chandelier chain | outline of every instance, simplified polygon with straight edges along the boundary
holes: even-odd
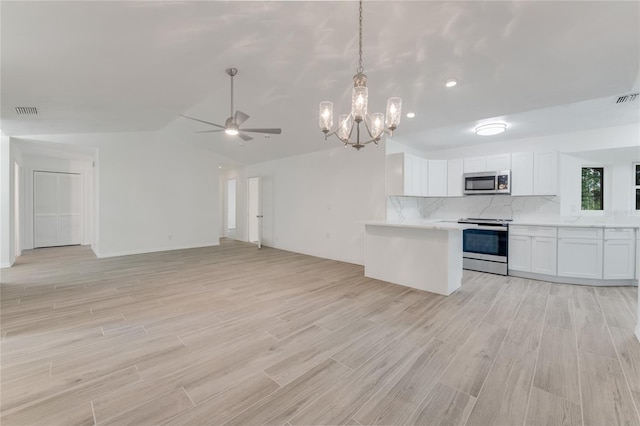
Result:
[[[362,0],[360,0],[359,5],[359,66],[357,72],[358,73],[363,73],[364,69],[362,65],[362,26],[363,28],[362,21],[363,8],[362,5]]]

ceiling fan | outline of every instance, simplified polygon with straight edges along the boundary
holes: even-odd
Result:
[[[203,120],[186,116],[181,114],[182,117],[217,127],[219,129],[200,131],[195,133],[205,133],[220,132],[224,131],[228,135],[240,137],[243,141],[248,141],[254,138],[246,134],[246,132],[271,134],[281,134],[281,128],[239,128],[250,116],[242,111],[236,110],[234,115],[234,109],[233,105],[234,99],[233,80],[238,71],[236,68],[227,68],[226,73],[231,77],[230,84],[231,91],[230,106],[230,116],[225,120],[225,126]]]

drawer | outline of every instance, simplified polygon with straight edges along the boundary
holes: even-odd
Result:
[[[635,237],[635,230],[632,228],[606,228],[604,231],[604,236],[605,240],[633,240]]]
[[[603,239],[603,228],[589,227],[560,227],[558,230],[558,238],[585,239]]]
[[[557,228],[548,226],[535,226],[517,225],[509,226],[509,231],[510,235],[534,236],[547,237],[551,237],[555,238],[557,235]]]

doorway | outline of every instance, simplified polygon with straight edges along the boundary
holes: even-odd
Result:
[[[81,174],[34,171],[34,248],[73,245],[81,245],[83,237],[83,183]]]
[[[248,241],[257,244],[258,248],[261,248],[262,238],[262,218],[263,220],[261,201],[261,177],[250,177],[248,180]]]
[[[16,162],[14,162],[14,198],[13,202],[14,210],[14,252],[16,256],[20,256],[22,244],[21,243],[21,223],[20,219],[21,211],[21,184],[21,170],[20,165]]]
[[[226,237],[231,238],[236,238],[236,231],[237,197],[237,182],[235,178],[233,179],[228,179],[226,183]]]

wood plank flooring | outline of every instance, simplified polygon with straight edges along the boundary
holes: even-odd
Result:
[[[565,285],[464,271],[463,286],[448,298],[363,277],[363,267],[229,240],[219,246],[97,260],[86,246],[26,251],[13,268],[1,270],[1,340],[0,424],[8,425],[310,425],[416,424],[421,425],[640,425],[640,343],[633,337],[638,288],[599,288]]]

